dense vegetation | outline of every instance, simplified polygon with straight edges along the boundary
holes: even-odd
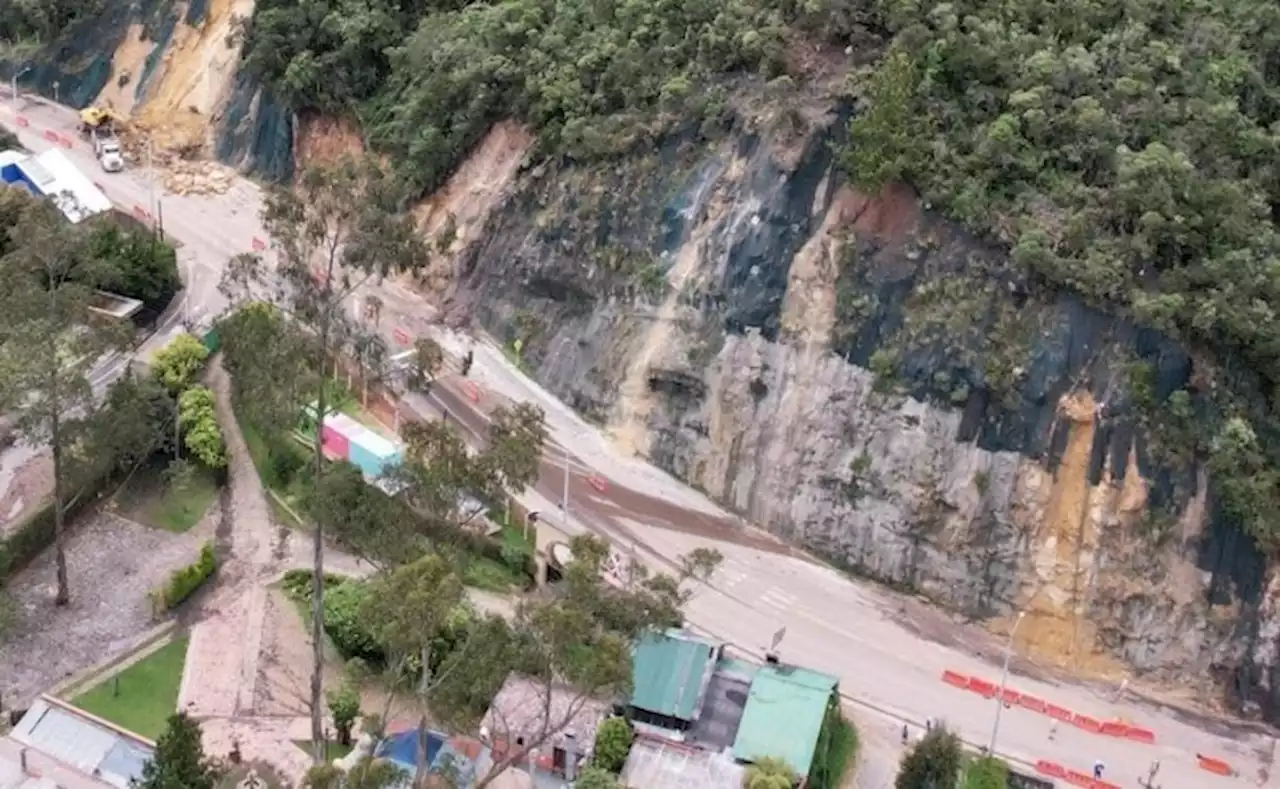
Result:
[[[516,116],[536,126],[545,149],[580,156],[607,153],[634,144],[661,127],[653,123],[661,111],[716,118],[724,109],[725,94],[706,90],[720,74],[757,72],[774,78],[784,73],[789,36],[800,28],[838,39],[849,34],[856,18],[852,0],[760,0],[652,2],[641,0],[501,0],[493,3],[462,0],[307,0],[262,1],[247,31],[246,62],[295,107],[357,113],[371,142],[389,154],[418,191],[436,186],[496,119]]]
[[[1232,3],[1143,0],[1062,4],[1033,0],[933,4],[881,1],[882,24],[895,33],[893,48],[864,86],[867,108],[853,123],[847,162],[856,179],[869,186],[904,177],[952,217],[1012,250],[1012,275],[1054,290],[1070,290],[1211,352],[1216,363],[1200,365],[1200,429],[1191,432],[1191,452],[1209,459],[1224,507],[1267,547],[1280,535],[1280,476],[1263,449],[1276,429],[1274,413],[1280,380],[1280,234],[1280,5],[1262,0]],[[1183,400],[1148,391],[1156,422],[1167,421]]]
[[[103,0],[15,0],[0,3],[0,43],[11,43],[24,40],[48,41],[77,20],[89,17],[99,12],[104,6]]]

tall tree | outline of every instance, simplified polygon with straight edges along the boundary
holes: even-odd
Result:
[[[63,606],[71,600],[65,553],[65,515],[71,491],[67,455],[80,423],[94,408],[95,398],[88,374],[104,354],[127,343],[127,327],[93,313],[90,308],[103,272],[97,261],[85,251],[83,234],[66,222],[52,201],[30,201],[23,204],[17,223],[9,229],[9,251],[0,258],[0,279],[6,284],[0,296],[0,392],[5,408],[17,414],[16,427],[28,443],[50,445],[54,470],[54,516],[57,588],[56,603]]]
[[[167,728],[157,741],[153,757],[144,765],[141,778],[133,780],[132,789],[213,789],[218,776],[217,770],[202,750],[200,724],[183,713],[176,713],[169,718]]]
[[[330,368],[350,320],[345,300],[368,279],[424,266],[429,253],[406,209],[404,192],[376,161],[346,157],[332,165],[307,168],[294,185],[270,190],[261,215],[275,250],[274,266],[269,266],[259,254],[236,257],[225,273],[222,288],[231,298],[268,300],[307,328],[314,336],[312,364],[318,379],[314,389],[317,418],[314,439],[315,478],[322,479],[325,465],[320,432],[328,406],[324,372]],[[318,764],[324,760],[323,655],[323,523],[317,522],[313,534],[313,580],[312,617],[313,662],[310,695],[313,759]]]

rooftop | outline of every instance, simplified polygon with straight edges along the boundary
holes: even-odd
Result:
[[[496,740],[515,742],[517,738],[540,739],[548,728],[557,729],[564,720],[570,720],[569,726],[563,728],[564,733],[572,733],[583,750],[589,749],[594,742],[597,729],[610,712],[609,704],[582,695],[569,688],[553,687],[548,690],[546,684],[511,673],[495,697],[483,720],[482,727]],[[541,750],[548,750],[554,743],[549,741]]]
[[[42,697],[33,704],[8,737],[0,740],[0,789],[42,789],[60,786],[66,789],[128,789],[132,779],[140,777],[143,766],[154,752],[152,743],[132,735],[76,708],[48,697]],[[26,750],[27,771],[22,770],[22,754]]]
[[[740,789],[743,785],[745,767],[736,763],[729,753],[708,751],[680,745],[659,739],[637,736],[633,744],[621,777],[624,786],[648,789]]]
[[[700,700],[714,667],[718,646],[677,631],[670,631],[664,634],[651,633],[643,637],[636,648],[634,660],[634,690],[631,705],[640,710],[685,721],[695,720]]]
[[[732,751],[736,758],[748,762],[767,757],[779,758],[786,762],[801,776],[808,775],[830,699],[838,684],[836,677],[793,666],[765,665],[759,669],[751,683],[746,706]]]

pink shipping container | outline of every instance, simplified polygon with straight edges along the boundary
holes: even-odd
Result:
[[[322,448],[326,455],[332,458],[348,460],[350,453],[350,441],[341,431],[326,421],[321,430]]]

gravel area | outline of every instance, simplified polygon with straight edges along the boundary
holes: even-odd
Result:
[[[5,709],[26,704],[52,685],[115,654],[127,651],[137,637],[154,625],[148,592],[162,584],[171,572],[196,560],[201,542],[212,535],[213,520],[209,517],[184,535],[145,527],[107,512],[86,514],[69,538],[66,552],[73,601],[66,607],[54,606],[55,581],[54,553],[51,548],[13,578],[7,589],[17,614],[17,624],[0,647],[0,685]]]

